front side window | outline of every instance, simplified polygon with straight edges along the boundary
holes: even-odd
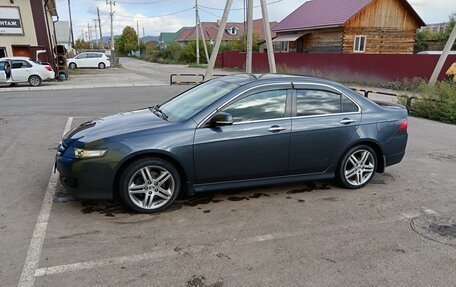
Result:
[[[354,52],[356,52],[360,53],[365,52],[366,40],[366,36],[355,36],[354,45]]]
[[[285,116],[287,90],[272,90],[258,93],[248,96],[234,103],[223,109],[223,111],[232,115],[234,122],[242,122],[262,120],[282,118]]]
[[[297,90],[296,94],[297,106],[297,116],[310,116],[341,113],[356,112],[358,111],[358,107],[351,100],[345,96],[340,94],[327,91],[319,90]]]
[[[78,59],[83,59],[87,58],[87,54],[83,53],[85,54],[81,54],[76,57]]]

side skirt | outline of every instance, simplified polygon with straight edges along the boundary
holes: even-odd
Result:
[[[334,171],[328,171],[324,173],[312,174],[285,176],[274,177],[254,179],[244,180],[231,181],[227,182],[221,182],[202,184],[198,184],[192,185],[193,192],[197,193],[200,192],[213,191],[217,190],[230,189],[250,187],[263,186],[285,183],[290,183],[306,181],[315,180],[331,179],[335,177]]]

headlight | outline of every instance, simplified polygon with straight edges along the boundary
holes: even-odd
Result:
[[[106,149],[89,150],[77,148],[74,149],[74,154],[76,158],[82,159],[93,158],[97,158],[102,157],[106,154],[108,150]]]

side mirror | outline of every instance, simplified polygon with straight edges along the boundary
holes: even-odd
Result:
[[[233,118],[231,114],[224,112],[218,112],[211,118],[210,122],[210,126],[223,126],[232,125],[233,123]]]

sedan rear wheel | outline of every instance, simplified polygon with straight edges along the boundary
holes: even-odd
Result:
[[[99,69],[105,69],[106,67],[107,66],[103,63],[99,63],[98,66]]]
[[[42,81],[40,77],[36,75],[33,75],[29,77],[28,81],[30,85],[35,87],[40,86]]]
[[[156,158],[149,158],[136,161],[129,166],[123,173],[120,180],[120,195],[123,202],[127,207],[137,212],[148,213],[161,211],[171,205],[177,197],[180,189],[180,179],[179,174],[173,165],[166,161]]]
[[[342,185],[347,188],[353,189],[362,188],[370,182],[374,176],[377,168],[377,159],[375,151],[371,147],[364,145],[360,145],[352,148],[346,153],[339,165],[338,172],[338,178]]]

